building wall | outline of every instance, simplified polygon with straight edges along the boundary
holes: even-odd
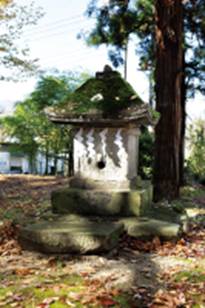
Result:
[[[0,173],[9,173],[10,171],[10,153],[8,152],[0,152]]]
[[[28,157],[27,155],[16,155],[12,153],[11,153],[5,149],[0,149],[0,174],[19,173],[28,174],[26,173],[31,173],[31,170]],[[41,153],[38,153],[36,157],[36,173],[41,175],[45,174],[46,162],[45,156]],[[57,165],[57,172],[63,174],[64,170],[64,163],[63,159],[59,159]],[[48,173],[51,174],[53,170],[54,164],[54,159],[50,157],[48,167]]]

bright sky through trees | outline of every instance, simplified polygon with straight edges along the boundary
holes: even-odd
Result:
[[[98,70],[102,70],[103,66],[109,62],[107,55],[106,48],[102,47],[97,49],[86,46],[82,39],[77,39],[78,32],[89,30],[93,21],[85,17],[84,13],[90,0],[61,0],[57,1],[43,0],[35,0],[36,5],[42,7],[46,15],[38,22],[37,26],[30,27],[25,30],[24,34],[19,43],[25,46],[29,46],[31,51],[32,58],[39,58],[39,64],[42,69],[57,68],[61,70],[67,70],[88,71],[92,73]],[[15,83],[9,82],[0,82],[0,108],[5,110],[10,108],[14,102],[20,100],[33,90],[36,81],[33,77],[26,82]],[[148,84],[146,76],[141,72],[137,71],[138,64],[136,55],[131,41],[130,47],[128,66],[128,80],[144,100],[148,101]],[[205,109],[205,101],[203,105],[203,98],[200,98],[200,102],[196,103],[191,113],[202,114]],[[32,0],[18,0],[18,4],[27,4]]]
[[[25,30],[22,38],[19,44],[28,45],[31,51],[32,58],[39,58],[40,68],[45,69],[55,67],[61,70],[84,70],[92,73],[103,68],[105,64],[109,63],[107,55],[106,48],[102,47],[98,48],[88,48],[82,39],[77,39],[77,35],[82,31],[88,30],[91,26],[93,21],[86,18],[84,14],[89,0],[80,0],[76,1],[70,0],[48,1],[50,0],[35,0],[36,6],[41,6],[45,12],[45,16],[39,21],[37,26],[30,27]],[[25,83],[0,83],[0,103],[5,109],[5,104],[9,105],[13,102],[22,98],[33,89],[35,83],[35,79],[30,79]],[[134,52],[134,49],[130,49],[130,55],[128,76],[129,80],[137,90],[142,97],[146,100],[148,99],[147,90],[146,77],[141,73],[136,74],[137,70],[137,59]],[[25,4],[29,1],[21,0],[17,3]]]

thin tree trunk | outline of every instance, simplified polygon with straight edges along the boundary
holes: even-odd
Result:
[[[124,52],[124,79],[127,80],[127,76],[128,62],[128,39],[125,45]]]
[[[48,171],[49,157],[49,153],[48,146],[46,146],[45,159],[45,175],[48,175]]]
[[[166,199],[171,200],[179,196],[180,176],[179,156],[181,137],[181,86],[183,59],[183,8],[181,0],[156,0],[156,108],[161,116],[159,122],[156,127],[155,156],[154,177],[154,200],[158,201],[162,199]]]
[[[74,160],[73,155],[73,148],[72,144],[69,148],[69,152],[68,165],[68,175],[69,177],[74,175],[74,165],[73,158]]]
[[[182,81],[181,92],[182,90],[181,97],[181,111],[182,115],[181,128],[181,135],[180,150],[179,157],[180,175],[180,186],[182,186],[185,184],[184,175],[184,168],[185,150],[185,141],[186,123],[186,95],[187,89],[185,81],[185,55],[183,52],[183,70]]]
[[[31,153],[29,156],[29,160],[30,170],[32,174],[35,173],[36,173],[36,172],[35,168],[36,170],[35,165],[35,154]]]
[[[57,167],[58,159],[58,155],[59,154],[55,153],[54,160],[54,174],[57,175]]]

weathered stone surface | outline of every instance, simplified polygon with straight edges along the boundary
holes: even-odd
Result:
[[[188,231],[189,223],[189,218],[185,210],[182,209],[180,210],[171,205],[167,204],[153,204],[151,207],[147,208],[146,209],[145,217],[146,216],[159,220],[166,221],[171,223],[175,223],[181,225],[183,231],[186,232]]]
[[[73,187],[91,189],[89,188],[104,189],[105,186],[114,189],[118,188],[125,189],[133,188],[131,183],[136,182],[137,172],[138,152],[139,128],[129,127],[110,128],[110,127],[105,128],[91,127],[87,128],[83,126],[74,132],[74,177],[70,183]]]
[[[148,238],[156,236],[158,236],[161,238],[166,239],[177,238],[180,234],[182,230],[180,224],[174,223],[173,223],[166,221],[158,220],[145,217],[133,218],[124,218],[119,221],[123,223],[126,232],[127,232],[128,235],[138,238]]]
[[[87,190],[71,188],[55,191],[53,192],[51,197],[52,203],[52,209],[54,213],[63,214],[72,214],[89,215],[112,216],[139,216],[144,214],[145,210],[150,206],[152,198],[152,185],[145,185],[144,187],[135,190],[127,191],[120,191],[108,190],[104,191],[100,190]]]
[[[20,241],[26,249],[36,249],[43,252],[50,253],[80,253],[95,252],[108,251],[117,245],[119,237],[123,230],[123,225],[119,223],[110,223],[89,221],[83,218],[76,220],[76,217],[71,217],[71,219],[67,218],[65,221],[62,219],[55,222],[44,222],[25,227],[21,229],[19,239]]]

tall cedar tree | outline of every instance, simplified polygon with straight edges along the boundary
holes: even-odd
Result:
[[[128,39],[130,34],[134,35],[140,39],[137,42],[136,50],[140,57],[140,67],[145,71],[149,71],[152,97],[155,101],[155,95],[153,88],[155,81],[153,77],[156,64],[155,41],[155,33],[154,6],[157,0],[137,0],[132,2],[132,6],[126,5],[129,2],[114,0],[109,0],[106,4],[99,6],[97,0],[92,0],[87,11],[88,16],[96,18],[96,25],[87,38],[87,42],[91,45],[97,45],[106,44],[108,47],[110,58],[115,67],[123,63],[123,58],[121,53],[124,49],[124,42]],[[205,34],[205,24],[204,19],[205,13],[205,4],[204,0],[191,0],[189,1],[182,1],[184,12],[183,11],[184,35],[182,45],[183,49],[182,58],[183,63],[182,68],[180,96],[181,96],[181,116],[182,116],[180,133],[181,137],[179,151],[179,161],[178,166],[179,170],[180,184],[183,184],[184,162],[184,144],[186,117],[186,102],[187,98],[193,97],[197,90],[204,94],[205,74],[205,54],[204,50]],[[169,21],[162,20],[165,24],[164,35],[167,41],[166,36],[171,39],[175,30],[170,26],[171,20],[176,12],[173,9],[174,1],[166,0],[159,3],[161,5],[168,6],[169,13],[165,12],[169,17]],[[162,198],[166,198],[167,192],[161,194]],[[167,130],[166,126],[169,125],[164,120],[165,127],[163,131]],[[167,174],[164,173],[166,181]]]
[[[156,127],[155,156],[154,181],[154,197],[155,201],[165,198],[170,200],[179,197],[180,177],[180,170],[179,166],[180,162],[181,130],[182,113],[181,108],[181,98],[182,94],[181,87],[182,83],[183,61],[183,6],[181,0],[156,0],[156,87],[156,109],[161,115],[159,122]]]

